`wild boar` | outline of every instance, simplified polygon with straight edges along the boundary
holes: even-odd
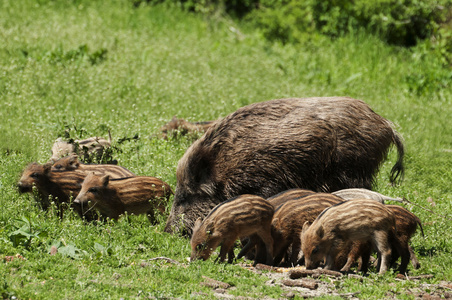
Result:
[[[420,264],[412,248],[409,244],[409,241],[419,225],[422,235],[424,235],[422,225],[420,219],[415,215],[401,206],[397,205],[386,205],[386,207],[392,211],[395,217],[396,227],[396,236],[401,244],[408,248],[411,261],[415,269],[420,268]],[[370,255],[371,249],[369,245],[364,245],[360,243],[354,243],[349,251],[346,264],[342,267],[341,271],[349,272],[351,266],[357,259],[361,257],[362,261],[358,268],[361,271],[366,272],[367,268],[366,261],[367,255]],[[401,256],[397,253],[393,246],[393,253],[391,259],[391,265]]]
[[[326,192],[355,187],[371,189],[375,174],[386,156],[391,144],[395,144],[398,152],[398,159],[391,171],[391,182],[403,173],[403,161],[404,149],[401,137],[392,127],[391,122],[378,115],[363,101],[344,97],[333,97],[329,98],[281,99],[248,105],[214,123],[201,138],[194,142],[179,161],[177,168],[177,185],[173,205],[165,228],[165,232],[182,231],[190,236],[195,219],[204,217],[216,204],[241,194],[253,194],[267,198],[282,191],[294,188],[300,188]]]
[[[189,122],[183,119],[174,116],[169,122],[160,128],[160,130],[164,139],[167,139],[170,133],[174,139],[179,134],[183,136],[188,135],[186,134],[204,133],[207,129],[213,125],[214,121],[194,122]]]
[[[290,207],[294,206],[299,208],[298,206],[303,205],[307,202],[322,199],[322,203],[317,203],[318,208],[323,205],[325,208],[343,201],[339,198],[330,194],[318,193],[304,189],[291,189],[273,196],[267,199],[274,207],[276,215],[281,215],[282,211],[287,212],[284,208],[281,212],[280,208],[288,202],[296,201],[291,203]],[[274,262],[275,266],[281,261],[282,257],[292,243],[293,237],[293,233],[288,236],[281,236],[284,234],[278,234],[276,241],[275,237],[276,233],[272,233],[275,241],[274,250],[275,259]],[[254,253],[258,256],[256,256],[248,251],[255,248],[259,244],[263,245],[261,239],[256,235],[251,235],[240,252],[237,257],[239,259],[247,254],[247,258],[254,258],[257,263],[265,263],[262,253]],[[291,219],[288,216],[289,221],[286,227],[288,227],[290,232],[297,230],[295,228],[291,228],[295,219]],[[335,201],[325,207],[325,201]],[[309,197],[306,201],[305,197],[315,195],[314,197]],[[300,231],[301,233],[301,228],[304,222],[301,222]],[[274,215],[273,221],[275,221],[275,217]],[[280,222],[284,222],[281,218]],[[315,219],[316,215],[312,218]],[[287,209],[289,206],[285,206]]]
[[[397,241],[395,230],[396,225],[393,212],[382,204],[376,201],[367,199],[354,200],[346,201],[331,207],[322,212],[309,227],[309,221],[304,224],[302,232],[302,250],[305,257],[306,269],[316,268],[321,261],[325,261],[325,269],[332,269],[336,265],[334,260],[342,247],[356,241],[364,243],[369,242],[376,248],[381,256],[381,264],[378,272],[382,274],[386,272],[390,264],[392,250],[390,245],[394,245],[402,257],[402,262],[400,268],[400,273],[404,271],[409,260],[409,250]]]
[[[265,244],[267,255],[266,263],[271,264],[273,253],[273,241],[270,231],[271,222],[274,211],[273,206],[264,199],[258,196],[250,195],[242,195],[224,202],[216,206],[207,216],[202,222],[200,218],[195,222],[191,244],[192,249],[191,260],[201,258],[205,260],[209,258],[213,250],[222,244],[219,258],[221,263],[226,257],[228,253],[228,262],[231,264],[234,258],[233,245],[237,239],[249,236],[255,234],[259,236]]]
[[[347,189],[343,189],[331,193],[342,198],[345,200],[362,199],[369,199],[377,201],[381,203],[384,203],[384,201],[390,201],[403,202],[403,198],[394,198],[383,195],[377,192],[366,189],[360,188],[351,188]]]
[[[61,158],[55,162],[52,166],[51,171],[78,171],[83,173],[86,175],[89,173],[93,173],[100,175],[109,175],[113,179],[131,177],[136,175],[124,167],[116,165],[110,164],[84,164],[80,162],[77,154],[73,154],[68,156]]]
[[[78,154],[83,155],[84,158],[88,158],[93,155],[98,159],[100,159],[104,153],[105,149],[111,147],[111,137],[109,133],[109,141],[101,137],[91,137],[84,140],[73,140],[69,142],[63,140],[61,137],[56,140],[51,149],[52,155],[49,161],[53,163],[62,157],[72,154]]]
[[[89,173],[84,180],[80,192],[74,202],[75,205],[79,205],[83,213],[91,211],[93,209],[97,210],[105,217],[117,219],[126,212],[130,214],[147,214],[151,223],[155,223],[153,212],[155,207],[164,214],[167,201],[173,193],[169,185],[158,178],[147,176],[139,176],[117,179],[110,179],[110,175],[97,175],[93,173]]]
[[[38,200],[36,199],[43,210],[48,210],[52,199],[54,200],[59,209],[59,216],[63,218],[63,212],[67,204],[71,203],[71,199],[75,198],[78,194],[85,176],[81,173],[71,171],[57,172],[51,172],[51,164],[43,164],[34,163],[27,165],[18,183],[19,193],[33,192],[33,187],[36,187]],[[87,220],[91,220],[96,217],[91,214],[85,216]]]
[[[343,202],[343,199],[340,198],[331,194],[323,193],[316,193],[316,194],[295,200],[288,201],[280,206],[275,212],[273,217],[271,231],[274,242],[273,250],[274,254],[274,264],[275,266],[281,261],[289,247],[292,246],[289,262],[291,265],[295,265],[298,260],[299,253],[301,249],[301,239],[300,235],[305,222],[309,222],[312,223],[323,210],[333,205]]]
[[[424,235],[423,228],[420,219],[414,214],[400,205],[386,205],[395,215],[396,226],[397,232],[396,232],[398,239],[402,245],[407,245],[410,255],[411,262],[415,269],[420,268],[420,264],[412,248],[409,244],[409,241],[416,231],[418,224],[419,226],[423,237]],[[398,253],[392,256],[392,262],[396,262],[399,256]]]

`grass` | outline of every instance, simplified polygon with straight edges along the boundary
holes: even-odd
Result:
[[[176,115],[192,121],[218,119],[247,104],[276,98],[345,95],[365,100],[376,112],[393,121],[406,142],[405,180],[398,186],[389,186],[388,174],[396,158],[393,150],[378,176],[375,189],[384,194],[406,198],[415,204],[406,206],[422,219],[426,236],[415,235],[411,241],[423,267],[418,270],[409,269],[410,274],[433,274],[434,278],[423,282],[452,281],[451,240],[452,194],[450,188],[452,176],[452,115],[451,70],[442,67],[431,57],[415,50],[390,47],[376,39],[359,32],[333,41],[315,36],[298,45],[271,44],[262,39],[256,30],[229,20],[198,16],[165,6],[135,8],[126,1],[23,1],[3,0],[0,4],[0,185],[0,257],[21,254],[25,260],[0,261],[0,293],[3,298],[16,297],[20,299],[141,298],[151,297],[214,298],[212,290],[199,284],[205,276],[229,283],[237,288],[230,294],[262,298],[263,294],[276,299],[281,296],[281,288],[265,286],[266,278],[247,271],[236,265],[214,264],[212,259],[187,265],[186,260],[191,250],[187,239],[163,233],[166,216],[162,216],[159,225],[151,226],[144,216],[132,216],[104,224],[86,225],[72,212],[67,212],[63,220],[58,219],[55,212],[41,212],[30,195],[19,195],[15,186],[23,168],[32,161],[47,162],[54,139],[66,133],[72,137],[106,136],[110,129],[117,150],[113,153],[119,164],[138,174],[159,177],[175,188],[177,162],[192,141],[185,138],[165,140],[158,138],[158,128]],[[390,289],[402,297],[413,284],[395,281],[392,273],[375,279],[371,287],[364,287],[358,280],[348,279],[337,285],[340,292],[361,291],[361,298],[382,298]],[[148,259],[160,256],[170,257],[185,265],[181,266]],[[52,244],[60,249],[57,255],[48,255]],[[431,214],[418,206],[427,207],[437,213]]]

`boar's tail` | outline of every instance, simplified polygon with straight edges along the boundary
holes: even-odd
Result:
[[[425,237],[422,224],[421,223],[420,219],[416,220],[418,221],[418,224],[420,228],[422,235],[422,236],[425,240]]]
[[[395,145],[397,149],[398,154],[398,158],[397,161],[391,170],[390,177],[390,181],[393,185],[395,183],[398,177],[400,177],[399,182],[402,180],[404,173],[403,156],[404,158],[404,149],[403,140],[399,133],[394,130],[393,138],[393,142]]]

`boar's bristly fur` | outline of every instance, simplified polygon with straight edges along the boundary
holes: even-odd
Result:
[[[398,159],[391,172],[392,182],[403,173],[403,160],[404,150],[401,138],[393,128],[391,122],[378,115],[364,101],[343,97],[332,97],[328,98],[299,98],[281,99],[248,105],[214,123],[203,136],[192,144],[177,164],[177,184],[173,206],[165,228],[166,233],[181,230],[190,235],[195,221],[199,217],[203,218],[216,204],[241,194],[253,194],[267,198],[280,192],[293,188],[301,188],[321,192],[331,192],[336,190],[355,187],[371,189],[374,178],[391,145],[395,145],[398,152]]]
[[[228,254],[228,262],[232,263],[234,257],[233,246],[237,239],[247,237],[255,234],[261,238],[265,246],[267,255],[266,262],[272,264],[273,248],[273,241],[270,231],[271,222],[274,211],[273,206],[264,199],[258,196],[250,195],[242,195],[224,202],[215,207],[204,220],[198,219],[195,223],[191,240],[191,245],[192,249],[191,260],[201,258],[205,260],[209,258],[213,250],[217,248],[221,242],[221,248],[219,257],[222,262]]]

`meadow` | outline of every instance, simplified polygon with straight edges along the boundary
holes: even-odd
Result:
[[[376,191],[393,197],[404,197],[414,204],[403,205],[422,219],[425,238],[417,231],[411,243],[421,263],[421,269],[409,268],[409,275],[432,274],[433,278],[416,281],[397,281],[393,272],[380,276],[373,274],[363,280],[348,278],[335,283],[340,293],[357,292],[359,298],[382,298],[391,295],[408,299],[414,297],[406,292],[424,283],[452,282],[452,88],[452,70],[418,48],[412,49],[391,46],[362,32],[353,32],[346,36],[333,39],[315,36],[297,44],[269,43],[253,26],[222,16],[206,16],[189,13],[172,6],[134,6],[127,0],[91,1],[2,0],[0,4],[0,292],[2,299],[48,299],[215,298],[211,288],[200,285],[204,276],[229,283],[235,288],[228,293],[235,296],[280,298],[283,292],[280,287],[265,285],[267,278],[236,265],[214,263],[214,257],[206,261],[186,262],[191,251],[188,239],[163,232],[167,215],[159,215],[159,224],[152,226],[145,216],[130,216],[100,224],[86,224],[71,210],[60,221],[54,208],[44,213],[36,204],[32,195],[18,193],[16,185],[22,171],[29,162],[45,163],[49,158],[51,146],[57,137],[80,138],[113,135],[113,157],[122,165],[138,175],[156,176],[176,188],[176,164],[193,140],[189,137],[161,139],[158,129],[175,115],[190,121],[216,120],[247,104],[284,97],[347,96],[364,100],[379,114],[392,121],[404,139],[406,173],[402,182],[396,186],[389,185],[389,172],[396,159],[395,151],[391,151],[386,162],[382,164],[375,186]],[[163,256],[176,260],[179,264],[150,259]],[[51,245],[58,248],[57,255],[50,255]],[[17,256],[13,261],[7,261],[6,256]]]

